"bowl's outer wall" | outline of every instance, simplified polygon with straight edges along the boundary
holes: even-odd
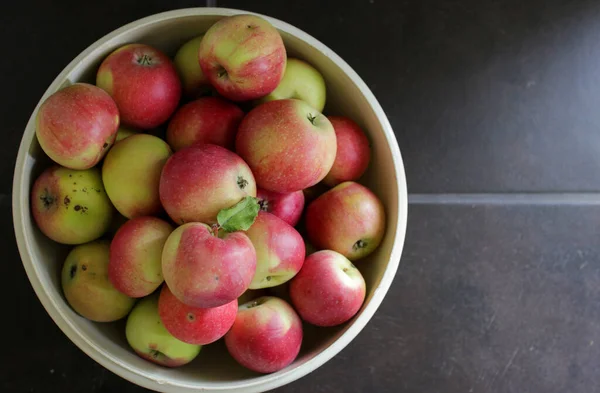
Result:
[[[357,263],[368,284],[367,298],[359,314],[351,321],[341,327],[324,330],[306,326],[303,348],[299,357],[291,366],[274,374],[260,375],[245,370],[230,358],[220,343],[205,347],[198,358],[189,365],[179,369],[166,369],[142,360],[131,351],[124,338],[124,322],[109,324],[92,323],[75,314],[62,297],[59,272],[68,248],[55,244],[40,233],[33,223],[29,208],[30,188],[36,177],[50,162],[40,148],[35,137],[35,115],[41,103],[51,94],[65,85],[79,81],[94,82],[97,67],[108,53],[126,43],[141,42],[155,46],[172,56],[181,44],[207,30],[209,26],[224,16],[246,12],[237,10],[213,8],[196,8],[161,13],[131,23],[111,33],[94,43],[69,64],[50,86],[36,107],[25,130],[18,154],[13,183],[13,214],[16,237],[23,263],[31,283],[44,307],[56,323],[71,340],[92,358],[113,372],[143,387],[164,392],[212,391],[229,392],[255,392],[269,390],[290,382],[317,368],[343,349],[362,329],[377,309],[391,284],[397,270],[404,241],[407,218],[407,198],[405,174],[399,149],[390,125],[381,107],[367,86],[345,62],[329,49],[310,36],[288,24],[265,16],[282,34],[289,55],[305,59],[321,71],[328,83],[326,114],[346,115],[354,119],[367,131],[373,150],[371,166],[362,180],[383,200],[387,215],[387,229],[385,238],[378,250],[370,257]]]

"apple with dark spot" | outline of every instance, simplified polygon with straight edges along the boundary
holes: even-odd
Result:
[[[98,322],[112,322],[125,317],[134,305],[135,299],[129,297],[119,291],[113,286],[108,278],[109,252],[109,241],[96,241],[77,246],[69,253],[63,265],[61,277],[63,292],[69,304],[77,313],[90,320]]]
[[[31,207],[33,217],[39,229],[48,237],[57,242],[65,244],[81,244],[97,239],[107,231],[111,223],[113,214],[113,207],[105,191],[99,170],[95,168],[83,170],[74,170],[58,166],[52,166],[44,171],[35,181],[31,193]]]

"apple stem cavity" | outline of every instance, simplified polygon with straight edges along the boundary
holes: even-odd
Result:
[[[267,200],[263,199],[259,199],[258,202],[261,210],[264,211],[268,211],[268,209],[269,205]]]
[[[148,66],[152,65],[152,59],[149,55],[145,54],[139,58],[138,57],[137,63],[143,66]]]
[[[52,206],[55,200],[56,199],[52,196],[47,188],[46,189],[45,187],[44,192],[40,197],[40,199],[43,203],[45,208],[50,208],[50,206]]]
[[[227,70],[224,67],[220,66],[219,70],[217,72],[217,77],[219,78],[223,78],[227,76],[228,74]]]
[[[72,280],[75,276],[77,271],[77,265],[72,265],[69,271],[69,275]]]
[[[365,241],[361,239],[354,243],[353,247],[352,247],[354,251],[356,251],[360,249],[366,248],[368,245],[369,244]]]
[[[238,176],[237,179],[237,183],[238,187],[242,190],[248,185],[248,181],[244,178],[242,176]]]

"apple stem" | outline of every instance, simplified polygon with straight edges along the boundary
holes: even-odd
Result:
[[[139,59],[138,58],[138,63],[142,65],[151,65],[151,57],[145,54]]]
[[[213,224],[212,227],[212,232],[213,236],[218,237],[218,233],[220,228],[222,228],[217,224]]]

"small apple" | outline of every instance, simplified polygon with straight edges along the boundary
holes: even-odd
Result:
[[[174,58],[174,64],[181,79],[184,93],[188,98],[198,98],[209,91],[210,87],[210,83],[201,70],[198,59],[198,53],[203,34],[185,43],[177,52]]]
[[[110,251],[109,278],[112,284],[121,292],[131,297],[137,298],[147,296],[156,290],[164,281],[162,273],[161,258],[164,245],[173,228],[170,224],[156,217],[145,216],[132,219],[119,228],[111,242]]]
[[[327,249],[336,251],[352,261],[365,257],[373,252],[382,241],[385,230],[386,220],[383,204],[369,189],[355,182],[344,182],[325,193],[310,204],[307,209],[305,223],[310,242],[319,249]]]
[[[202,223],[188,223],[179,227],[169,236],[163,250],[162,261],[163,276],[172,293],[182,302],[190,306],[202,308],[218,307],[231,302],[239,297],[248,288],[256,269],[256,253],[251,241],[243,232],[237,232],[222,234],[215,233],[210,226]]]
[[[245,101],[260,98],[272,92],[280,82],[284,73],[286,62],[286,50],[279,32],[266,20],[254,15],[237,15],[223,18],[213,25],[206,33],[200,44],[199,53],[199,62],[203,72],[221,95],[233,101]]]
[[[261,373],[271,373],[282,369],[292,363],[299,353],[303,337],[302,322],[292,307],[284,301],[275,297],[262,297],[240,306],[234,323],[225,337],[225,343],[228,351],[235,360],[243,366],[251,370]]]
[[[183,303],[174,296],[166,284],[161,291],[159,302],[159,313],[161,320],[165,327],[173,336],[186,343],[201,345],[206,345],[216,341],[225,335],[234,323],[236,317],[238,305],[237,299],[218,307],[210,308],[200,308],[189,306]]]
[[[61,277],[63,292],[69,304],[77,313],[90,320],[98,322],[109,322],[118,320],[126,316],[133,307],[135,300],[123,294],[113,287],[108,278],[109,250],[109,243],[105,241],[97,241],[76,246],[68,255],[63,265]]]
[[[127,320],[126,329],[126,338],[129,344],[132,348],[140,357],[162,366],[171,367],[177,367],[182,366],[192,361],[200,352],[201,346],[183,342],[172,336],[164,326],[159,316],[158,301],[158,296],[154,294],[140,300],[132,310]]]
[[[167,130],[166,139],[170,146],[176,151],[197,143],[206,143],[218,145],[230,150],[234,150],[235,138],[239,124],[244,116],[244,112],[240,108],[233,104],[217,97],[204,97],[187,104],[180,108],[171,119]]]
[[[318,111],[302,101],[293,99],[287,99],[267,102],[253,109],[242,121],[236,139],[236,151],[249,165],[260,188],[278,192],[291,192],[298,191],[314,185],[321,181],[331,169],[336,155],[336,141],[335,132],[329,120]]]
[[[115,143],[120,141],[130,136],[137,134],[138,132],[126,127],[122,126],[118,128],[117,135],[115,141]]]
[[[258,188],[257,193],[257,197],[262,210],[278,217],[292,226],[296,225],[301,217],[304,206],[305,200],[303,191],[298,191],[287,193],[278,193]]]
[[[150,46],[142,44],[128,44],[114,51],[103,61],[98,70],[96,84],[111,95],[116,103],[123,123],[134,128],[145,129],[155,128],[168,120],[178,106],[181,94],[181,84],[176,69],[169,57],[160,51]]]
[[[216,222],[218,212],[222,209],[231,207],[247,196],[256,196],[256,185],[252,172],[246,163],[237,155],[220,146],[209,144],[201,144],[185,148],[177,152],[169,159],[164,167],[160,180],[160,199],[166,211],[175,223],[182,224],[188,222],[200,222],[211,224]]]
[[[249,287],[251,289],[258,289],[271,287],[279,285],[289,280],[296,275],[301,268],[305,258],[305,247],[301,235],[290,225],[276,216],[261,210],[252,226],[246,232],[256,251],[257,262],[256,271]]]
[[[107,231],[112,221],[113,208],[103,186],[100,172],[96,167],[85,170],[74,170],[58,166],[52,166],[44,171],[36,180],[32,188],[31,197],[31,206],[33,218],[41,231],[48,237],[57,242],[65,244],[81,244],[97,239]]]
[[[321,113],[324,109],[326,98],[326,86],[324,78],[313,66],[302,60],[294,58],[288,58],[283,78],[275,90],[266,96],[258,100],[259,103],[282,99],[286,99],[290,98],[303,100]]]
[[[117,106],[111,97],[101,89],[93,85],[82,83],[77,83],[60,90],[50,96],[42,103],[36,116],[36,136],[43,150],[52,160],[61,165],[73,169],[89,169],[98,163],[114,142],[119,124],[119,114]]]
[[[303,320],[317,326],[335,326],[346,322],[356,314],[364,302],[366,291],[366,285],[363,277],[358,269],[344,256],[336,252],[328,250],[323,250],[310,255],[306,259],[303,267],[299,274],[290,281],[290,295],[294,306]]]
[[[123,215],[129,218],[148,215],[153,215],[161,212],[162,208],[159,197],[159,185],[162,169],[171,154],[171,150],[167,143],[155,136],[144,134],[138,134],[129,137],[119,142],[110,150],[105,159],[102,168],[102,177],[108,196],[118,211]]]
[[[366,170],[369,164],[371,153],[368,139],[360,127],[350,119],[344,117],[330,116],[328,118],[333,126],[336,134],[337,146],[337,151],[335,160],[331,169],[322,182],[328,185],[334,186],[345,181],[351,181],[358,180]]]

